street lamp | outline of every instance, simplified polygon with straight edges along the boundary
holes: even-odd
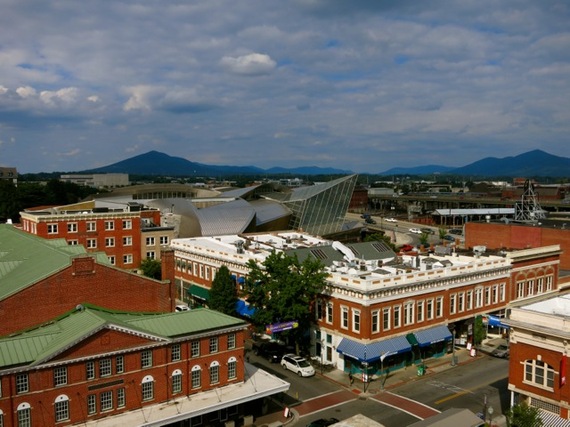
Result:
[[[455,340],[456,332],[455,327],[454,325],[452,332],[452,357],[451,366],[456,366],[455,346]]]
[[[368,381],[368,362],[364,361],[362,364],[364,369],[363,376],[363,392],[366,392],[366,385]]]
[[[389,352],[385,352],[380,356],[381,366],[381,373],[382,377],[381,384],[381,390],[384,390],[384,386],[386,378],[385,374],[384,376],[384,372],[383,363],[385,358],[387,357],[388,353]]]

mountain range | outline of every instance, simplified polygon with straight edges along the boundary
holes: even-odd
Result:
[[[200,177],[240,175],[277,175],[281,174],[302,175],[345,175],[355,173],[351,171],[333,168],[323,168],[315,166],[294,168],[284,168],[276,167],[268,169],[263,169],[253,166],[231,166],[207,165],[190,161],[180,157],[175,157],[156,151],[151,151],[110,165],[86,171],[82,173],[127,173],[133,175],[179,176],[193,176]],[[392,168],[376,175],[424,175],[443,174],[460,176],[481,177],[570,177],[570,158],[556,156],[537,149],[516,156],[502,158],[488,157],[462,167],[456,168],[438,165],[428,165],[409,168],[401,167]]]

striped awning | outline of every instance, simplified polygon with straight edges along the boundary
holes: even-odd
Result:
[[[452,339],[451,333],[446,325],[439,325],[434,327],[420,331],[414,332],[414,336],[415,336],[419,346],[424,347],[439,342]]]
[[[543,422],[543,426],[554,427],[570,427],[570,420],[561,418],[559,415],[540,409],[539,410],[539,416]]]
[[[401,336],[365,344],[345,338],[342,339],[336,350],[340,353],[348,357],[359,360],[361,362],[371,363],[383,358],[396,354],[411,351],[411,346],[405,336]]]

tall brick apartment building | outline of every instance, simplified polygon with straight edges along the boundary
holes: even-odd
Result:
[[[1,224],[0,229],[0,318],[0,336],[45,322],[66,312],[83,303],[90,303],[112,309],[146,312],[172,312],[176,304],[173,251],[164,248],[162,263],[162,280],[154,280],[141,275],[126,271],[109,264],[107,255],[100,253],[89,253],[80,245],[70,245],[63,239],[45,239],[24,232],[11,225]]]
[[[170,425],[199,426],[222,425],[226,421],[239,421],[259,414],[263,398],[288,389],[289,384],[244,362],[244,335],[247,325],[244,321],[213,311],[201,309],[178,313],[148,314],[117,312],[86,305],[81,305],[44,325],[0,339],[0,425],[25,427],[38,426],[64,426],[80,424],[84,426],[157,426]]]

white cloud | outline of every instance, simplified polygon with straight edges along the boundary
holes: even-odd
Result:
[[[22,98],[26,98],[35,96],[37,91],[33,88],[29,86],[24,86],[26,87],[19,87],[16,89],[16,93]]]
[[[276,62],[269,56],[265,54],[252,53],[246,55],[235,57],[226,56],[222,58],[221,63],[227,70],[233,73],[241,75],[251,75],[253,76],[269,74],[276,68]]]
[[[126,111],[136,110],[151,111],[151,98],[156,94],[157,88],[151,86],[145,85],[140,85],[138,86],[128,87],[123,90],[131,96],[124,105],[123,108]]]
[[[94,95],[87,97],[87,100],[91,102],[96,103],[100,101],[100,98],[98,96]]]
[[[69,87],[53,91],[44,91],[40,92],[40,99],[46,104],[51,105],[55,105],[56,102],[62,102],[67,104],[72,103],[76,100],[78,93],[78,89],[74,87]]]
[[[4,94],[8,92],[8,88],[4,87],[5,86],[0,85],[0,94]]]

